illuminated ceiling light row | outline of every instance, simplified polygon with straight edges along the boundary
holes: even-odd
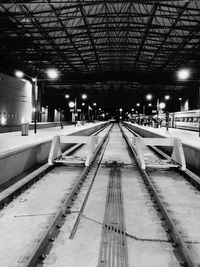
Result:
[[[48,78],[53,79],[57,79],[59,77],[59,73],[57,69],[51,68],[49,70],[48,68],[46,72],[48,77]],[[17,70],[16,72],[15,70],[15,75],[16,77],[21,79],[22,78],[25,76],[29,77],[29,78],[33,79],[33,78],[23,72],[24,71]]]

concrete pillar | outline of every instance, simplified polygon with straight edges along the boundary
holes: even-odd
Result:
[[[41,104],[42,96],[43,86],[45,85],[41,84],[38,84],[38,93],[37,108],[37,121],[40,122],[41,122],[41,115],[42,109]]]
[[[35,95],[33,85],[31,82],[32,90],[32,122],[34,122],[34,118],[35,114],[34,110],[35,104]]]
[[[54,105],[50,104],[49,104],[48,109],[48,115],[47,119],[48,117],[48,122],[53,122],[54,120]]]
[[[182,99],[181,102],[181,111],[185,111],[189,110],[189,99]]]
[[[196,104],[196,108],[199,109],[200,109],[200,85],[198,85],[197,88],[197,93]]]

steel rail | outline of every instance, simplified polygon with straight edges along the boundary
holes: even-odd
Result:
[[[121,126],[120,127],[121,131],[124,138],[128,146],[129,150],[131,154],[135,160],[139,169],[145,184],[146,185],[147,185],[154,198],[155,201],[159,208],[166,223],[168,227],[168,232],[171,236],[175,244],[174,245],[178,246],[179,251],[180,251],[184,261],[182,264],[184,267],[187,263],[189,267],[199,267],[200,265],[196,260],[190,245],[188,244],[184,241],[184,237],[180,229],[176,226],[175,221],[170,215],[169,211],[166,209],[156,190],[156,189],[153,184],[146,171],[141,169],[135,152],[128,138],[124,132]]]
[[[100,152],[101,152],[105,142],[108,137],[110,132],[112,128],[112,126],[111,126],[108,132],[102,139],[96,149],[92,157],[92,159],[90,165],[85,167],[72,189],[70,195],[67,194],[65,199],[62,203],[57,212],[51,220],[51,221],[44,232],[38,237],[35,243],[35,247],[29,250],[24,258],[19,262],[18,267],[34,267],[46,258],[45,252],[50,244],[54,241],[55,237],[64,223],[67,216],[70,212],[70,209],[74,202],[77,197],[79,191],[80,191],[81,187],[86,179],[89,172],[94,164],[96,158]]]
[[[98,160],[97,167],[93,176],[93,178],[91,182],[88,190],[83,202],[75,223],[71,232],[69,239],[73,239],[76,233],[80,220],[80,219],[82,215],[88,199],[90,193],[95,179],[103,157],[104,155],[107,144],[110,138],[111,130],[113,128],[111,128],[105,141],[105,144],[102,152],[100,156],[100,159]]]
[[[1,192],[0,197],[0,210],[2,209],[15,199],[18,196],[38,181],[46,174],[52,170],[55,166],[50,166],[46,163],[22,179],[18,181],[13,185]],[[75,144],[70,148],[66,150],[63,154],[63,156],[71,155],[73,153],[77,150],[81,148],[83,144]],[[106,125],[90,136],[95,135],[104,130],[109,125]]]

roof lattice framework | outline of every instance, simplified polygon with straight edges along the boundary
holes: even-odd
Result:
[[[50,66],[56,66],[62,74],[61,84],[97,82],[111,81],[131,81],[129,88],[138,88],[137,82],[151,83],[153,78],[158,82],[173,80],[174,72],[180,67],[186,65],[196,70],[199,70],[200,48],[200,1],[166,1],[134,0],[130,1],[124,0],[36,0],[29,1],[10,0],[1,0],[0,7],[0,41],[1,69],[14,69],[18,68],[25,69],[31,75],[37,75],[42,78],[46,68]],[[193,78],[196,82],[197,76],[194,70]],[[97,88],[104,86],[96,84]]]

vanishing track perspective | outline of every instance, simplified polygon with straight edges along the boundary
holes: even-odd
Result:
[[[85,159],[88,152],[87,144],[70,155],[73,164],[55,164],[46,174],[42,172],[40,179],[11,201],[0,211],[0,253],[0,265],[6,267],[44,266],[59,267],[69,266],[78,267],[126,267],[130,266],[145,267],[153,267],[157,266],[168,267],[189,266],[198,267],[200,263],[200,228],[199,224],[200,218],[200,194],[197,187],[191,184],[186,174],[178,169],[151,169],[144,171],[139,168],[136,155],[131,145],[133,134],[122,125],[114,124],[98,133],[99,141],[92,163],[86,167],[73,163],[73,159]],[[159,156],[146,148],[144,153],[153,158]]]

